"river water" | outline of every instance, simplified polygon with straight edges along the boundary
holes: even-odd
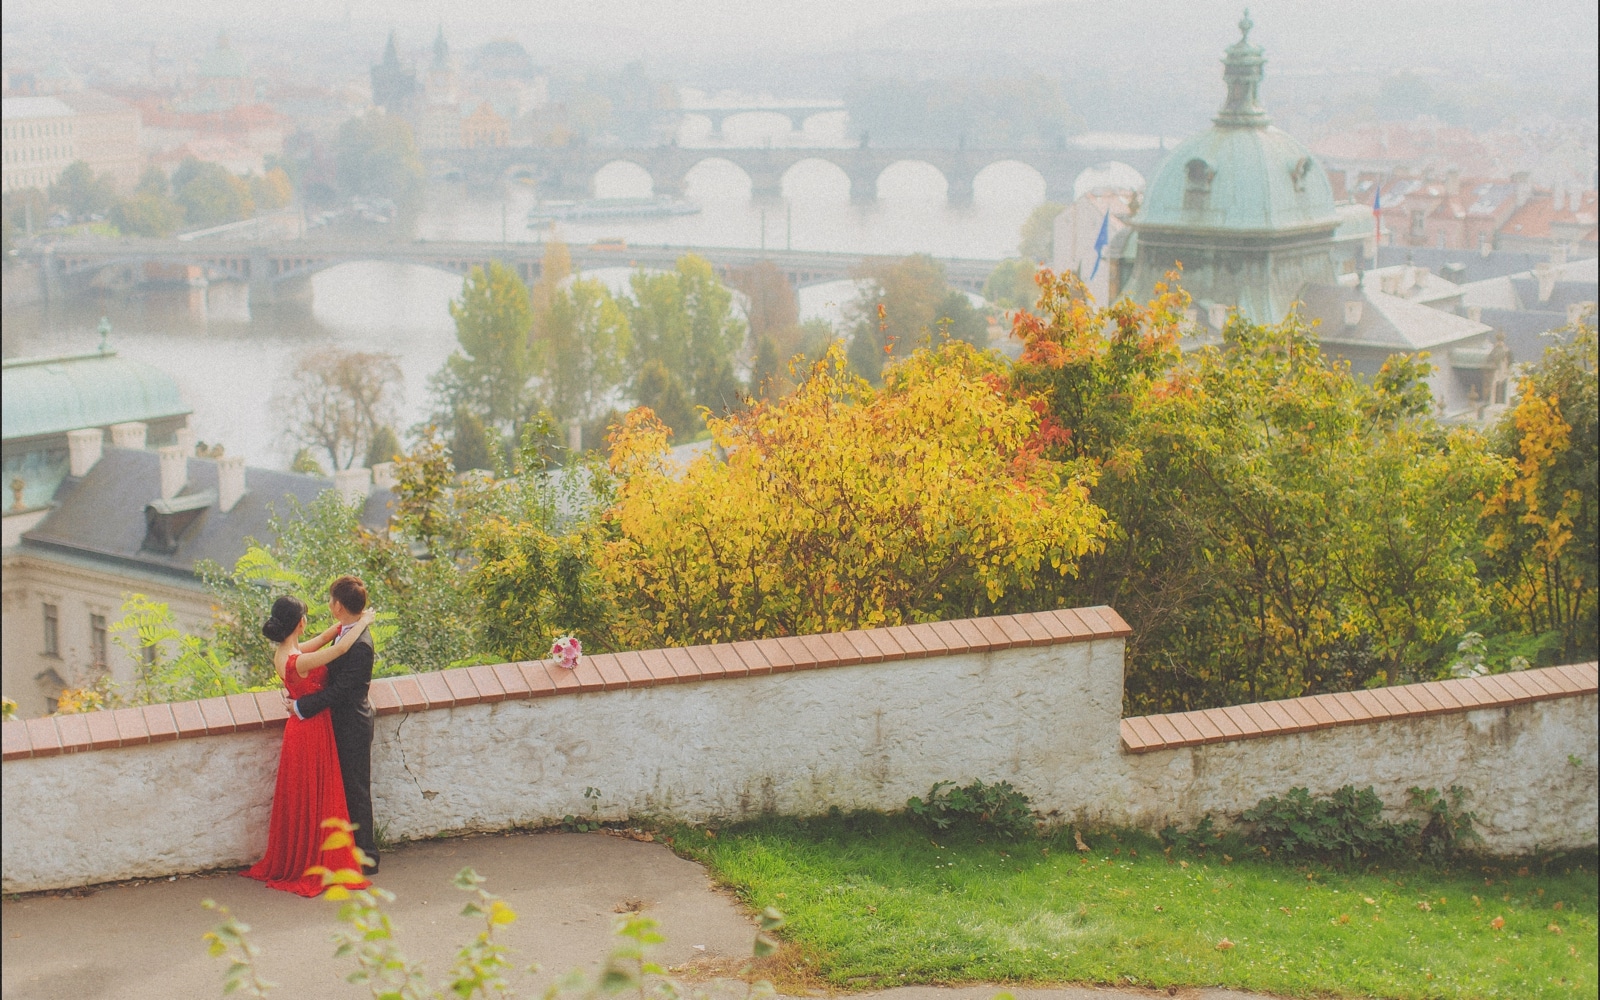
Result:
[[[427,413],[426,381],[456,346],[447,306],[462,284],[456,275],[404,264],[348,263],[313,278],[313,305],[251,310],[244,286],[219,282],[202,291],[162,290],[105,293],[51,304],[10,307],[3,312],[3,351],[5,358],[92,350],[100,316],[110,319],[114,349],[171,372],[195,414],[191,422],[200,440],[220,443],[255,466],[284,467],[293,451],[274,403],[297,356],[328,346],[395,354],[405,376],[402,431]],[[753,204],[744,174],[725,161],[711,161],[691,172],[687,194],[703,206],[699,215],[563,226],[558,234],[572,243],[619,236],[632,243],[885,253],[998,259],[1014,253],[1020,226],[1044,193],[1036,173],[1016,165],[999,164],[979,176],[973,206],[955,209],[944,204],[944,179],[926,165],[899,164],[884,173],[874,205],[852,205],[843,173],[821,162],[801,163],[787,177],[782,201]],[[527,229],[523,219],[536,198],[532,189],[513,184],[501,194],[474,194],[458,187],[436,185],[416,223],[416,235],[432,239],[543,240],[550,233]],[[649,194],[649,178],[629,164],[607,167],[595,180],[601,198]],[[835,319],[853,291],[842,282],[801,291],[803,313]]]

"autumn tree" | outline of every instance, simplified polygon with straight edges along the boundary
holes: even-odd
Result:
[[[191,227],[207,228],[248,218],[255,214],[255,207],[248,183],[219,164],[189,157],[182,162],[173,174],[171,183],[175,199],[183,208],[185,223]]]
[[[114,181],[109,174],[96,175],[86,162],[78,159],[64,168],[49,189],[49,201],[65,208],[75,220],[97,214],[107,214],[117,201]]]
[[[944,265],[930,256],[918,254],[891,262],[873,262],[855,272],[862,289],[846,313],[853,326],[848,357],[855,372],[871,381],[878,381],[886,362],[950,336],[983,347],[987,342],[987,320],[974,308],[964,294],[947,287]]]
[[[404,380],[398,361],[393,355],[328,348],[302,356],[278,390],[274,408],[289,421],[283,431],[289,440],[326,455],[332,469],[350,468],[367,455],[374,438],[395,422]]]
[[[1019,257],[1005,260],[999,263],[986,279],[983,291],[984,297],[994,305],[1006,310],[1032,310],[1038,298],[1039,290],[1034,280],[1037,264],[1031,259]]]
[[[339,127],[334,154],[336,175],[339,187],[348,195],[363,195],[387,198],[399,204],[408,202],[421,192],[425,174],[410,125],[401,117],[373,111],[364,116],[347,120]]]
[[[735,354],[744,343],[748,327],[733,309],[731,292],[717,277],[707,261],[691,253],[679,259],[673,272],[661,273],[637,272],[631,279],[632,300],[628,312],[633,346],[635,399],[641,399],[639,379],[654,361],[658,363],[671,381],[676,381],[695,407],[704,407],[716,415],[738,406],[744,387],[734,371]]]
[[[172,198],[168,179],[159,167],[152,166],[145,170],[130,197],[118,202],[111,212],[112,220],[122,232],[133,235],[152,237],[162,237],[170,235],[179,229],[184,219],[184,209]]]
[[[880,390],[851,374],[837,346],[794,394],[709,423],[725,462],[709,454],[678,470],[665,455],[667,430],[648,410],[633,411],[613,441],[611,466],[619,481],[616,502],[606,515],[617,537],[608,547],[601,569],[618,595],[619,637],[630,645],[682,644],[831,631],[984,614],[1027,606],[1099,544],[1104,514],[1088,500],[1088,481],[1058,462],[1041,457],[1035,404],[1010,394],[1002,363],[952,341],[889,368]]]
[[[1486,567],[1498,611],[1515,632],[1544,639],[1545,660],[1568,661],[1596,658],[1600,584],[1597,527],[1600,523],[1600,436],[1597,400],[1597,337],[1592,312],[1586,322],[1570,325],[1520,381],[1518,401],[1493,429],[1496,448],[1513,466],[1515,474],[1488,495],[1484,510]]]
[[[546,329],[547,375],[544,394],[551,413],[559,421],[587,424],[606,410],[621,386],[631,347],[631,334],[626,310],[599,281],[579,280],[556,292],[550,302]]]
[[[1039,264],[1051,263],[1054,251],[1054,224],[1056,219],[1068,206],[1053,202],[1046,202],[1036,207],[1022,225],[1019,238],[1018,254],[1022,259]]]
[[[487,426],[508,435],[530,409],[529,381],[539,369],[543,344],[532,337],[533,316],[528,288],[511,268],[495,260],[486,267],[474,267],[464,282],[461,296],[449,304],[461,350],[453,353],[434,380],[433,391],[447,422],[458,412],[472,412]]]
[[[274,211],[288,206],[294,198],[294,188],[288,175],[282,167],[274,166],[263,175],[248,177],[248,184],[252,199],[257,211]]]
[[[1095,498],[1115,524],[1104,554],[1090,557],[1064,596],[1074,603],[1111,603],[1133,624],[1127,687],[1130,710],[1190,708],[1431,677],[1443,665],[1448,646],[1472,625],[1484,606],[1473,567],[1477,491],[1494,486],[1503,467],[1470,431],[1447,432],[1431,419],[1425,359],[1393,358],[1380,377],[1367,382],[1321,354],[1313,334],[1297,316],[1267,328],[1232,320],[1222,347],[1179,354],[1187,295],[1164,285],[1151,303],[1097,307],[1075,276],[1041,273],[1040,315],[1018,314],[1016,330],[1026,343],[1017,372],[1018,388],[1050,399],[1046,428],[1052,455],[1099,470]]]
[[[769,261],[763,260],[749,267],[735,269],[729,274],[728,285],[743,294],[748,304],[746,312],[750,336],[754,341],[798,325],[798,309],[794,292],[783,272]]]
[[[897,356],[904,357],[920,346],[931,343],[931,331],[939,306],[945,295],[945,272],[942,264],[930,256],[918,254],[893,262],[874,262],[863,265],[854,274],[862,289],[847,311],[847,318],[853,326],[848,356],[854,371],[870,381],[877,381],[887,360]]]

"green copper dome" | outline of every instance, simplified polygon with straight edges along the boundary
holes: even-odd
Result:
[[[1264,61],[1261,48],[1247,41],[1252,24],[1247,13],[1240,23],[1242,38],[1227,50],[1224,75],[1229,87],[1228,98],[1210,129],[1184,141],[1164,161],[1133,224],[1141,228],[1270,233],[1337,226],[1332,190],[1324,169],[1300,142],[1272,125],[1258,101]]]
[[[0,387],[0,421],[6,442],[63,433],[70,430],[135,421],[147,422],[191,413],[179,392],[176,382],[167,374],[149,364],[122,357],[110,350],[71,357],[7,359],[3,367],[3,383]]]

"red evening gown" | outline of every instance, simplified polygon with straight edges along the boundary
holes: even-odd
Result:
[[[334,871],[345,869],[360,871],[352,846],[323,851],[320,846],[331,832],[319,826],[327,818],[349,819],[330,713],[324,711],[305,721],[290,714],[284,733],[272,807],[267,852],[260,862],[240,874],[266,883],[267,887],[314,898],[325,890],[320,875],[305,875],[307,868],[319,865]],[[326,682],[327,666],[319,666],[302,678],[295,669],[298,653],[288,658],[286,687],[291,698],[298,699],[321,689]],[[348,888],[365,888],[372,883],[365,881]]]

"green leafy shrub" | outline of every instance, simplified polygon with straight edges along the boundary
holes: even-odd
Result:
[[[1213,817],[1208,813],[1192,830],[1182,831],[1174,824],[1170,824],[1159,832],[1159,837],[1168,848],[1177,848],[1186,852],[1201,853],[1221,835],[1214,828]]]
[[[1425,860],[1442,860],[1460,851],[1465,843],[1482,841],[1474,828],[1477,818],[1476,814],[1463,809],[1468,792],[1456,784],[1443,791],[1413,787],[1409,789],[1410,803],[1425,813],[1427,818],[1419,833],[1419,853]]]
[[[1242,819],[1254,825],[1253,836],[1257,842],[1281,854],[1354,862],[1370,856],[1387,856],[1399,853],[1420,833],[1421,825],[1412,820],[1397,823],[1382,818],[1384,804],[1371,787],[1360,789],[1347,785],[1326,796],[1312,797],[1305,787],[1294,787],[1281,799],[1269,796],[1242,814]]]
[[[906,810],[919,820],[938,830],[965,827],[1013,838],[1032,834],[1037,829],[1029,796],[1003,781],[985,785],[980,779],[964,787],[957,787],[954,781],[937,782],[931,789],[926,801],[918,797],[909,798]]]

